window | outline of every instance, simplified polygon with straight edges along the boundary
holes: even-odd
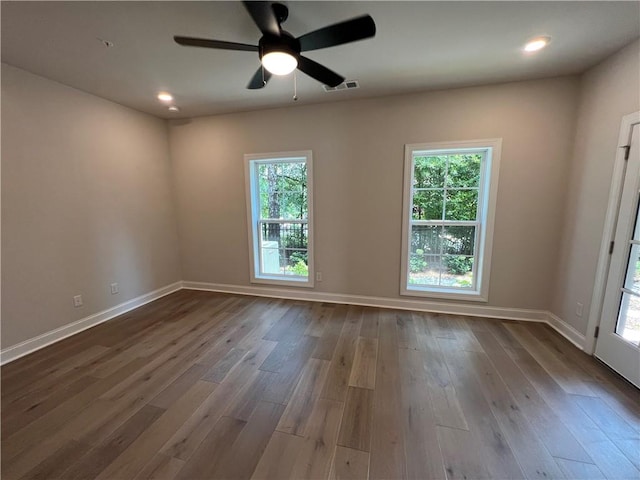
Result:
[[[501,139],[449,143],[406,145],[403,213],[402,294],[446,298],[487,301],[494,215]]]
[[[310,151],[275,154],[255,155],[245,155],[247,187],[247,198],[250,246],[251,282],[309,286],[313,286],[312,213],[312,157]]]

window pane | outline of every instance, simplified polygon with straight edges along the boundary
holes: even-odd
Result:
[[[414,188],[443,188],[445,179],[446,163],[447,156],[414,156]]]
[[[284,219],[303,219],[307,217],[307,191],[306,164],[297,162],[287,163],[276,163],[264,163],[258,165],[258,175],[260,207],[259,209],[261,218]]]
[[[473,284],[473,256],[455,255],[445,255],[443,258],[443,278],[442,283],[446,285],[461,288],[472,288]]]
[[[618,321],[616,327],[616,333],[621,336],[626,340],[636,345],[640,345],[640,297],[626,293],[623,293],[622,295]]]
[[[432,255],[441,253],[441,239],[442,227],[436,226],[413,225],[411,231],[411,246],[410,251],[412,254],[423,255]]]
[[[280,266],[281,263],[280,258],[280,250],[278,247],[278,242],[274,241],[262,241],[261,262],[261,272],[267,274],[283,274],[282,270]]]
[[[446,185],[449,187],[479,187],[482,154],[458,154],[456,155],[450,155],[448,163]]]
[[[473,189],[471,190],[447,190],[446,197],[446,203],[445,220],[471,221],[475,221],[477,217],[477,210],[478,190]]]
[[[440,270],[441,256],[437,255],[426,255],[410,254],[409,265],[409,284],[419,286],[436,286],[440,285]]]
[[[475,242],[475,233],[476,227],[472,226],[445,226],[442,234],[443,238],[442,239],[444,246],[442,253],[454,255],[462,255],[473,256],[475,252],[474,250]]]
[[[412,218],[415,220],[442,220],[443,208],[444,190],[420,190],[413,193],[413,201]]]
[[[630,250],[628,270],[625,280],[625,287],[630,290],[634,291],[640,295],[640,245],[632,244]]]
[[[302,276],[308,276],[308,224],[302,224],[274,223],[263,223],[261,230],[261,274],[272,274]]]

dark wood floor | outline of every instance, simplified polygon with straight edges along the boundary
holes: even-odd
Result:
[[[205,478],[237,478],[516,479],[521,478],[628,479],[640,477],[640,393],[544,325],[361,307],[236,296],[184,290],[2,367],[2,478],[198,479]]]

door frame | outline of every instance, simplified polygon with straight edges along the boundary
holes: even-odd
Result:
[[[610,245],[614,238],[616,230],[621,197],[627,163],[625,159],[626,149],[630,144],[633,126],[640,123],[640,111],[623,116],[621,123],[610,190],[608,203],[600,249],[587,327],[584,349],[585,353],[593,355],[595,351],[596,340],[595,333],[600,324],[608,275],[611,260]]]

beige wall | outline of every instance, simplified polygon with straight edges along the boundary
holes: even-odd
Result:
[[[172,194],[166,128],[163,121],[31,74],[2,63],[2,348],[13,345],[181,279],[177,249],[177,234]],[[83,294],[84,308],[73,308],[72,296]],[[119,282],[120,294],[111,296],[109,289],[112,282]]]
[[[249,275],[243,154],[311,149],[314,155],[315,187],[316,268],[325,280],[314,288],[320,292],[399,298],[403,144],[501,137],[503,145],[488,305],[552,311],[580,331],[585,332],[621,116],[640,109],[638,41],[580,77],[569,77],[334,103],[214,116],[171,123],[168,130],[163,121],[2,64],[2,348],[8,347],[181,279],[233,285],[249,285]],[[83,294],[85,307],[72,308],[72,295]],[[582,319],[574,316],[577,301],[586,305]],[[110,296],[109,283],[119,282],[121,294]]]
[[[560,249],[561,253],[557,273],[557,284],[551,308],[552,312],[581,332],[585,334],[590,308],[590,302],[593,291],[599,251],[601,242],[621,120],[624,115],[640,110],[640,41],[636,41],[586,73],[581,80],[581,91],[574,148],[571,163]],[[575,315],[577,301],[584,304],[584,311],[581,318]]]
[[[316,291],[399,298],[403,156],[404,144],[413,143],[502,137],[503,144],[488,305],[546,310],[550,306],[562,223],[562,205],[568,175],[567,162],[571,152],[578,88],[577,77],[560,78],[346,102],[205,117],[169,125],[170,145],[175,178],[184,280],[239,285],[249,285],[248,249],[243,154],[312,149],[314,157],[315,193],[316,271],[322,271],[324,282],[316,284]]]

